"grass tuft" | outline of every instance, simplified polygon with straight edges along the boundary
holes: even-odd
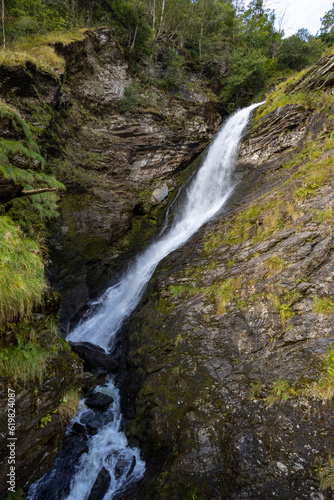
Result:
[[[313,309],[313,311],[319,314],[325,314],[323,315],[331,314],[334,310],[334,302],[327,298],[326,297],[322,298],[316,296],[314,300]]]
[[[0,324],[18,319],[30,314],[34,306],[41,303],[43,294],[47,287],[44,274],[44,267],[42,258],[40,254],[40,250],[36,242],[23,237],[21,230],[6,216],[0,216]]]
[[[22,37],[16,41],[14,49],[0,49],[0,65],[10,66],[25,65],[28,61],[34,63],[39,70],[48,72],[52,74],[63,73],[65,68],[65,62],[63,58],[57,55],[54,49],[54,44],[59,42],[65,45],[83,38],[86,29],[81,29],[76,31],[52,32],[41,35],[34,35]]]
[[[322,376],[320,376],[319,380],[313,383],[308,387],[304,391],[305,395],[315,400],[331,400],[334,396],[334,349],[329,349],[327,353],[324,358],[324,366],[323,364],[324,371]]]
[[[67,423],[75,414],[80,403],[79,390],[78,388],[73,387],[66,392],[62,398],[60,403],[58,407],[58,412],[62,422]]]
[[[37,382],[41,383],[47,368],[47,362],[50,357],[50,348],[44,348],[30,341],[24,344],[22,337],[18,335],[17,338],[17,347],[12,346],[1,350],[0,355],[0,376],[12,378],[16,383],[19,379],[24,385],[31,381]]]

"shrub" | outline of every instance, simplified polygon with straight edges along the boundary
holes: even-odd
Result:
[[[178,51],[172,48],[169,48],[163,59],[166,66],[164,77],[162,83],[165,87],[169,89],[174,88],[179,88],[184,83],[185,79],[185,70],[186,62],[184,57],[180,55]]]
[[[320,298],[316,296],[314,300],[313,311],[316,312],[320,314],[329,314],[333,312],[334,310],[334,302],[327,298]]]

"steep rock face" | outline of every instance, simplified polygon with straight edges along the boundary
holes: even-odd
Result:
[[[330,358],[334,336],[333,321],[334,301],[333,278],[333,155],[331,87],[327,86],[326,93],[318,94],[315,107],[299,104],[292,91],[289,104],[274,110],[259,119],[260,108],[251,130],[241,147],[236,172],[242,179],[225,213],[202,229],[191,241],[163,261],[151,282],[142,303],[125,329],[129,336],[128,375],[123,382],[126,394],[124,406],[128,416],[127,433],[141,442],[150,470],[145,482],[123,498],[176,498],[235,499],[268,498],[333,499],[332,490],[320,491],[318,470],[324,470],[333,442],[333,379]],[[321,67],[329,68],[328,58],[320,62],[312,84],[311,77],[294,82],[295,88],[303,87],[304,83],[315,86]]]
[[[62,319],[67,323],[84,309],[86,303],[113,280],[133,249],[138,250],[156,231],[157,222],[173,194],[181,172],[203,149],[221,122],[216,104],[201,96],[201,103],[182,100],[163,90],[138,86],[120,49],[107,27],[85,34],[84,40],[65,47],[57,45],[58,52],[66,58],[65,82],[62,88],[49,154],[50,163],[68,189],[61,204],[61,218],[54,229],[52,242],[53,284],[64,296]],[[169,188],[169,198],[153,206],[150,200],[152,192],[166,182]]]
[[[0,394],[0,423],[2,431],[0,442],[0,497],[5,498],[10,490],[10,465],[14,463],[15,471],[14,490],[21,488],[26,491],[30,484],[41,477],[51,466],[61,446],[61,441],[65,434],[67,423],[76,411],[76,405],[71,402],[71,391],[76,390],[80,384],[83,376],[82,363],[65,342],[57,336],[57,315],[60,304],[59,297],[49,297],[47,305],[39,312],[34,314],[30,321],[26,320],[16,324],[8,324],[1,327],[2,363],[6,365],[7,355],[12,356],[13,366],[18,363],[22,371],[16,369],[16,374],[8,373],[6,377],[1,377]],[[32,335],[39,348],[27,343],[22,355],[19,351],[16,357],[5,349],[17,344],[17,340]],[[27,375],[34,363],[46,364],[45,370],[41,369],[38,376],[38,369],[35,378]],[[44,353],[43,359],[35,360],[34,356],[40,355]],[[26,366],[19,358],[25,354]]]
[[[55,222],[51,239],[53,267],[48,274],[53,273],[54,283],[64,294],[62,317],[68,320],[84,307],[92,296],[101,291],[108,278],[108,272],[116,273],[126,259],[121,255],[137,251],[153,235],[167,205],[176,192],[176,187],[190,161],[201,152],[219,125],[220,119],[216,104],[211,102],[203,88],[186,96],[187,102],[163,90],[144,89],[129,112],[119,107],[128,99],[126,90],[135,80],[122,53],[108,29],[99,29],[95,34],[88,31],[83,40],[66,47],[59,44],[56,49],[67,59],[66,75],[51,74],[28,62],[24,66],[0,67],[0,96],[2,103],[0,134],[2,138],[18,142],[9,157],[10,163],[28,173],[35,170],[57,175],[66,183],[67,191],[61,202],[61,218]],[[19,375],[1,379],[1,426],[3,433],[0,445],[1,483],[0,496],[6,495],[8,466],[7,390],[10,386],[16,390],[16,487],[25,489],[49,469],[60,446],[67,422],[75,411],[75,404],[66,409],[68,391],[80,385],[82,370],[78,356],[68,351],[56,334],[57,310],[53,311],[52,325],[44,311],[36,313],[21,324],[5,325],[1,330],[2,362],[6,362],[6,353],[22,355],[18,347],[19,337],[23,338],[23,354],[28,357],[40,348],[47,356],[47,369],[43,376],[23,381]],[[0,202],[4,213],[12,208],[11,200],[21,193],[24,186],[2,176],[0,167]],[[40,157],[20,153],[20,145],[27,145],[28,136],[40,149]]]

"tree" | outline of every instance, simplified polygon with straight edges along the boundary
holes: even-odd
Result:
[[[327,12],[321,20],[320,36],[322,41],[327,45],[329,46],[334,44],[334,2],[332,5],[332,9]]]
[[[230,55],[228,59],[229,69],[230,74],[224,81],[224,86],[221,95],[223,101],[228,111],[232,111],[236,108],[244,105],[260,91],[264,84],[268,76],[270,69],[270,60],[264,55],[260,49],[256,48],[245,49],[241,47],[237,47]]]
[[[266,9],[264,0],[252,0],[242,17],[242,28],[240,34],[240,41],[247,46],[254,48],[260,49],[266,57],[275,57],[276,48],[277,44],[282,37],[282,33],[278,32],[275,27],[275,12],[269,9]]]
[[[5,50],[6,46],[6,42],[5,27],[5,5],[4,0],[2,0],[2,24],[3,42],[3,47]]]
[[[301,29],[295,34],[287,38],[282,40],[277,54],[278,66],[279,69],[289,68],[295,70],[300,70],[309,65],[315,63],[320,56],[324,48],[321,40],[312,36],[306,29]]]

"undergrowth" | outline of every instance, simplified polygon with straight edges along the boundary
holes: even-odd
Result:
[[[0,49],[0,64],[8,66],[24,65],[28,62],[34,63],[39,70],[48,72],[56,76],[59,73],[63,73],[65,68],[65,62],[63,58],[56,54],[54,48],[54,44],[58,42],[62,43],[66,45],[72,42],[82,39],[86,29],[71,31],[63,31],[51,32],[39,35],[32,35],[19,38],[15,43],[13,48]]]
[[[52,355],[56,355],[57,350],[57,346],[53,346],[53,348],[44,348],[32,341],[24,342],[21,336],[17,336],[17,346],[11,346],[0,351],[0,376],[4,377],[8,377],[15,382],[20,381],[25,385],[29,382],[32,381],[41,383],[47,369],[47,362]]]
[[[45,172],[45,160],[41,153],[38,145],[34,140],[29,124],[24,121],[17,110],[6,104],[0,101],[0,118],[11,119],[11,126],[19,140],[9,139],[2,139],[0,142],[0,155],[1,173],[8,178],[12,179],[17,183],[22,184],[25,190],[44,188],[54,188],[58,190],[64,190],[64,185],[58,181],[54,176]],[[17,222],[32,236],[41,231],[44,221],[58,216],[57,204],[58,200],[58,196],[56,192],[33,195],[32,197],[12,200],[12,208],[7,212],[10,217]]]
[[[58,407],[58,412],[62,422],[68,422],[72,418],[76,411],[80,403],[79,390],[76,386],[68,390],[63,396]]]
[[[304,390],[305,395],[315,400],[331,400],[334,396],[334,349],[330,348],[327,352],[323,359],[323,370],[322,374],[317,381],[314,382],[310,385]]]
[[[38,243],[30,239],[24,237],[19,227],[14,224],[8,216],[0,216],[0,324],[7,321],[11,321],[30,314],[34,306],[40,304],[42,300],[43,293],[46,289],[46,283],[44,273],[44,266],[43,261]]]

